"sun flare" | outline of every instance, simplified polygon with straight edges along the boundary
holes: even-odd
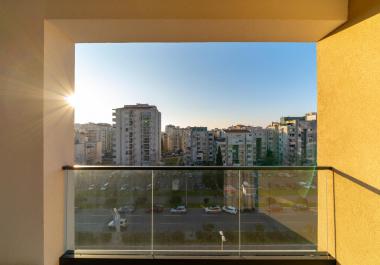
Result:
[[[73,94],[65,97],[65,102],[66,100],[67,104],[73,108],[75,108],[76,107],[78,102],[76,101],[78,101],[76,96],[77,95]]]

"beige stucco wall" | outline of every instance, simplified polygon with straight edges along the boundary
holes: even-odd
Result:
[[[356,0],[351,2],[350,19],[348,23],[325,39],[317,44],[318,94],[318,163],[331,165],[343,172],[380,190],[380,139],[380,34],[380,4],[375,1],[362,1]],[[336,256],[338,264],[347,265],[370,264],[380,264],[380,198],[378,194],[348,180],[336,173],[335,178]]]
[[[50,253],[44,255],[44,264],[53,264],[57,262],[57,259],[65,250],[63,246],[65,232],[63,218],[65,211],[64,204],[65,184],[65,180],[61,169],[62,165],[72,165],[74,161],[74,134],[72,128],[74,121],[73,109],[64,101],[65,96],[74,93],[74,81],[75,49],[73,41],[53,25],[45,20],[44,29],[44,87],[43,118],[44,123],[43,127],[44,139],[43,143],[44,183],[44,204],[43,208],[44,232],[44,253]]]
[[[43,264],[43,140],[42,117],[43,108],[42,101],[43,73],[43,9],[40,8],[42,1],[0,1],[0,119],[1,123],[0,154],[0,264],[27,264],[36,265]]]

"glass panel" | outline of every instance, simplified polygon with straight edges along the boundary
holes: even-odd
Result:
[[[197,255],[224,254],[236,255],[264,251],[326,251],[334,245],[333,216],[333,196],[332,191],[327,189],[326,181],[332,181],[332,173],[328,169],[318,172],[314,170],[214,170],[204,169],[184,170],[178,169],[156,170],[66,170],[66,248],[85,251],[98,249],[98,253],[109,250],[126,252],[136,254],[168,254],[172,255],[189,254]]]
[[[241,181],[240,185],[241,191],[241,251],[248,251],[273,250],[316,250],[317,242],[317,205],[318,201],[317,190],[317,170],[241,170]]]
[[[73,175],[75,186],[75,249],[120,249],[134,251],[151,249],[151,188],[152,171],[148,170],[74,170]],[[120,228],[117,226],[120,222]]]
[[[157,208],[154,217],[154,249],[160,253],[177,251],[179,253],[213,253],[234,251],[238,251],[238,232],[239,228],[238,219],[238,171],[218,170],[193,170],[189,171],[181,170],[154,170],[155,185],[154,192],[154,203]]]

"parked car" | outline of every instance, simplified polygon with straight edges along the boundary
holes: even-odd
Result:
[[[222,210],[227,213],[233,214],[237,214],[238,211],[237,208],[236,208],[232,206],[223,206]]]
[[[294,204],[292,208],[297,211],[306,211],[308,210],[308,206],[304,204]]]
[[[88,190],[90,191],[95,189],[95,184],[91,184],[90,186],[89,184]]]
[[[211,207],[207,207],[206,206],[205,211],[207,214],[210,213],[220,213],[222,211],[220,206],[209,206]]]
[[[174,208],[172,208],[170,209],[170,213],[178,213],[183,214],[187,213],[187,211],[186,207],[181,205],[182,206],[178,206]]]
[[[120,191],[128,191],[129,189],[127,184],[125,184],[121,186]]]
[[[120,228],[123,229],[127,228],[127,220],[124,218],[120,218]],[[114,220],[111,220],[108,224],[108,228],[111,229],[115,229],[116,227],[115,228],[115,224]]]
[[[135,210],[135,205],[131,204],[130,204],[119,208],[118,211],[120,213],[126,214],[131,213],[133,213]]]
[[[153,212],[155,213],[159,213],[163,212],[164,208],[162,205],[158,204],[154,204],[153,207]],[[147,213],[151,213],[152,212],[152,208],[147,208],[146,211]]]
[[[251,208],[243,208],[239,210],[243,213],[251,213],[256,211],[257,210],[253,207]]]
[[[99,189],[102,191],[104,191],[108,189],[109,185],[109,183],[107,182],[105,183],[104,183],[102,187]]]

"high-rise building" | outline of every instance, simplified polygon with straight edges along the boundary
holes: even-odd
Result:
[[[226,165],[227,156],[226,139],[225,137],[217,137],[219,138],[215,138],[214,143],[214,149],[215,159],[215,163],[217,162],[216,159],[218,152],[219,148],[222,156],[222,164],[225,165]]]
[[[304,116],[300,117],[282,117],[279,127],[279,162],[283,165],[316,165],[316,154],[317,136],[316,132],[317,126],[317,114],[313,112],[312,113],[308,113]]]
[[[267,136],[267,130],[261,127],[251,127],[249,137],[252,137],[252,143],[253,147],[252,154],[253,165],[260,165],[263,163],[268,151]],[[249,150],[248,147],[247,150]]]
[[[161,156],[161,113],[157,110],[156,106],[145,104],[137,104],[135,105],[126,105],[122,108],[115,109],[113,114],[114,118],[113,118],[115,130],[114,145],[114,160],[116,164],[123,165],[155,165],[159,163]]]
[[[169,151],[169,143],[168,134],[164,132],[161,132],[161,151],[164,155],[164,153],[168,153]]]
[[[226,142],[226,166],[253,166],[253,140],[252,133],[245,127],[240,127],[242,126],[236,127],[235,126],[228,129],[224,130]]]
[[[279,158],[279,125],[281,125],[277,122],[272,122],[271,125],[267,126],[266,128],[267,148],[267,152],[272,152],[273,158],[273,162],[276,164],[278,164]]]
[[[197,165],[205,164],[209,164],[214,162],[213,141],[213,137],[212,132],[208,132],[207,127],[191,127],[189,130],[188,146],[187,151],[187,156],[190,157],[191,163]]]
[[[88,123],[84,124],[75,124],[75,162],[78,164],[107,164],[112,162],[112,150],[113,128],[110,124],[102,123]]]
[[[84,134],[86,138],[86,142],[92,143],[96,143],[101,142],[101,154],[100,153],[101,161],[98,163],[108,164],[112,163],[113,147],[114,128],[110,124],[106,123],[87,123],[83,124],[76,124],[76,133],[80,132]],[[78,142],[78,138],[76,136],[76,142]],[[83,139],[79,142],[84,143]],[[99,148],[97,146],[97,151]],[[100,146],[100,144],[96,145]],[[80,150],[80,148],[77,149]],[[96,155],[99,156],[99,154]]]
[[[181,130],[179,126],[169,125],[168,124],[165,128],[165,133],[167,134],[168,140],[168,152],[173,153],[179,152],[182,148],[182,145]]]
[[[316,165],[317,157],[317,113],[313,112],[305,114],[305,121],[300,121],[300,130],[302,143],[301,148],[301,163],[304,165]]]

